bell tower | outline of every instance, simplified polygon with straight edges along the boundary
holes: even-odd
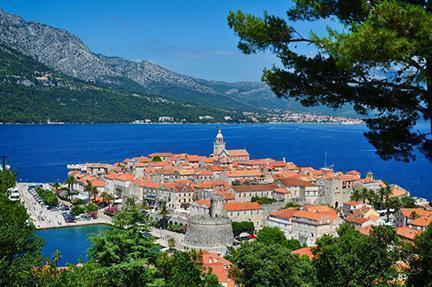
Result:
[[[213,156],[216,157],[225,149],[225,143],[220,128],[214,142],[213,152]]]

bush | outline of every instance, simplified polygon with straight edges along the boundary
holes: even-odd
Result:
[[[81,205],[85,204],[85,201],[81,199],[77,198],[76,198],[74,199],[73,200],[73,204],[76,205]]]
[[[56,195],[56,194],[49,190],[45,190],[41,188],[37,188],[36,191],[40,197],[44,202],[46,204],[50,206],[57,206],[58,204],[58,199]]]
[[[256,202],[260,204],[270,204],[276,202],[276,200],[272,198],[266,197],[259,197],[254,196],[251,200],[252,202]]]
[[[186,231],[186,226],[177,224],[172,224],[168,226],[168,230],[171,231],[179,233],[185,233]]]
[[[289,208],[294,208],[299,207],[301,206],[293,202],[288,202],[286,203],[284,208],[286,209]]]
[[[111,216],[115,215],[118,211],[118,208],[114,206],[110,207],[109,207],[105,209],[104,213],[107,215]]]
[[[84,207],[80,205],[74,205],[71,210],[71,212],[70,212],[73,217],[74,215],[74,217],[79,215],[85,213],[86,211]]]
[[[85,208],[87,212],[91,212],[98,211],[98,207],[97,205],[93,203],[88,203],[90,204],[87,204]]]

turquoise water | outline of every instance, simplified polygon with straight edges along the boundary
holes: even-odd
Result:
[[[92,235],[107,229],[109,227],[105,225],[88,225],[86,226],[81,226],[62,228],[40,230],[36,231],[36,234],[45,240],[45,244],[42,250],[43,254],[47,257],[52,257],[53,253],[58,249],[61,253],[61,257],[58,263],[59,266],[64,266],[68,263],[75,264],[79,262],[80,256],[84,262],[86,259],[87,250],[90,246],[89,237]]]
[[[63,181],[66,177],[66,165],[70,163],[99,162],[113,162],[158,151],[183,152],[194,154],[207,155],[212,152],[212,144],[218,128],[222,129],[228,148],[247,148],[253,158],[271,157],[279,160],[284,157],[288,160],[304,166],[322,167],[324,163],[324,155],[327,151],[327,165],[334,164],[335,169],[345,171],[356,169],[364,174],[371,169],[379,178],[396,183],[409,190],[412,194],[432,199],[432,164],[420,154],[417,161],[408,164],[395,161],[383,161],[375,154],[375,150],[362,135],[366,128],[362,125],[300,124],[275,124],[255,125],[247,124],[237,125],[203,124],[181,125],[120,125],[107,124],[103,125],[0,125],[0,154],[7,153],[9,157],[9,163],[18,170],[20,180],[43,182]],[[426,129],[428,124],[423,123],[417,128]]]

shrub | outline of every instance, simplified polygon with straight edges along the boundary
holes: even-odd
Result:
[[[70,213],[74,216],[74,217],[79,215],[85,213],[85,211],[86,211],[84,207],[80,205],[74,205],[72,208]]]
[[[276,202],[276,200],[272,198],[266,197],[259,197],[254,196],[251,200],[252,202],[256,202],[260,204],[270,204]]]
[[[109,207],[105,209],[104,213],[107,215],[112,216],[118,212],[118,208],[114,206],[110,207]]]

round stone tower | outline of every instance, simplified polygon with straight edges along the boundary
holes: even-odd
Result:
[[[214,142],[213,152],[213,156],[216,157],[225,149],[225,144],[223,136],[220,129],[219,130]]]
[[[185,237],[185,246],[191,249],[201,249],[221,253],[225,253],[227,249],[227,246],[232,245],[234,238],[230,219],[226,216],[226,212],[224,208],[223,199],[220,195],[212,195],[210,209],[204,209],[205,213],[199,213],[191,214],[188,221],[188,225]]]

